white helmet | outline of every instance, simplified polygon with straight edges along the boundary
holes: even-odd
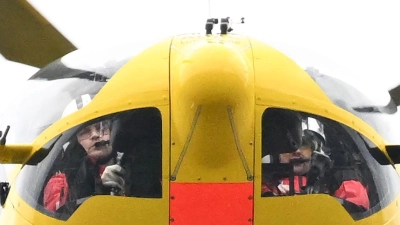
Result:
[[[79,97],[72,100],[65,108],[62,114],[61,118],[62,118],[74,112],[75,112],[89,104],[94,96],[89,94],[84,94]]]
[[[308,119],[303,120],[302,126],[303,130],[303,132],[306,131],[310,131],[314,132],[314,134],[318,136],[325,145],[325,135],[323,129],[323,124],[314,118],[310,117],[306,118]]]
[[[325,135],[323,129],[323,124],[314,118],[309,117],[304,120],[303,121],[303,145],[305,144],[310,146],[313,151],[319,152],[325,154],[323,150],[324,146],[326,143]]]

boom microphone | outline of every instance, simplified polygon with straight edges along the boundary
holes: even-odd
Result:
[[[297,159],[292,159],[291,158],[290,163],[295,164],[299,164],[311,161],[310,159],[299,158]]]
[[[97,142],[93,145],[96,147],[105,146],[111,143],[110,142],[109,140],[103,140],[98,142]]]

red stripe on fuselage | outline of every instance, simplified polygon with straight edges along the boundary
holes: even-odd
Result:
[[[183,183],[171,182],[170,187],[170,224],[177,225],[202,225],[207,224],[234,225],[253,224],[253,182],[239,183]]]

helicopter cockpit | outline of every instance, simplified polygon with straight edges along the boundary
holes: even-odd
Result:
[[[359,220],[373,214],[388,205],[398,195],[400,180],[394,167],[377,147],[367,138],[355,130],[341,123],[319,115],[279,108],[267,108],[264,112],[262,120],[263,136],[269,138],[262,140],[262,197],[279,197],[312,194],[327,194],[336,198],[355,220]],[[361,118],[373,127],[390,143],[397,144],[394,130],[398,129],[394,125],[389,127],[387,122],[383,128],[382,120],[392,120],[397,118],[396,109],[391,103],[382,107],[372,107],[367,104],[371,101],[350,85],[343,85],[340,80],[320,74],[309,74],[337,105]],[[289,146],[286,140],[291,140],[297,136],[302,137],[301,144]],[[283,127],[296,127],[296,130],[285,128],[286,133],[278,131]],[[341,91],[337,91],[339,86]]]
[[[18,193],[31,206],[46,215],[66,221],[80,205],[91,196],[109,194],[118,191],[109,189],[100,191],[96,188],[91,187],[94,170],[99,170],[99,164],[90,164],[84,143],[80,142],[79,137],[86,137],[91,140],[95,134],[107,138],[96,141],[91,147],[100,149],[103,145],[112,150],[110,157],[126,168],[127,176],[131,178],[125,181],[126,187],[123,193],[116,193],[128,197],[151,198],[161,198],[161,116],[159,110],[150,107],[125,111],[96,118],[77,125],[61,133],[51,140],[42,150],[37,152],[22,168],[20,173],[16,180],[15,186]],[[7,143],[30,143],[48,127],[57,121],[85,107],[107,83],[110,78],[130,59],[131,55],[115,58],[109,56],[101,60],[85,57],[85,52],[76,51],[50,64],[32,76],[25,84],[23,91],[28,92],[21,98],[12,98],[9,109],[19,109],[14,111],[6,110],[1,116],[1,122],[8,123],[0,126],[10,125],[11,128],[7,137]],[[90,133],[87,129],[95,129]],[[100,166],[100,170],[105,169]]]
[[[62,133],[51,141],[52,147],[48,149],[48,154],[38,165],[25,165],[16,181],[17,190],[22,198],[26,199],[28,203],[44,214],[58,219],[67,220],[84,201],[95,195],[122,195],[127,197],[150,198],[161,198],[161,117],[157,108],[142,108],[114,114],[88,121],[78,125]],[[106,161],[93,163],[87,148],[80,139],[85,137],[93,140],[93,135],[98,135],[102,137],[89,146],[94,150],[94,154],[100,155],[103,147],[111,150],[107,156],[107,162],[117,162],[127,171],[124,192],[119,193],[112,193],[118,190],[105,189],[93,184],[97,184],[98,180]],[[91,127],[97,131],[89,131]]]
[[[8,222],[19,216],[32,224],[71,223],[128,224],[132,222],[143,224],[226,224],[272,224],[297,222],[303,224],[326,222],[332,224],[347,224],[390,220],[398,206],[400,179],[394,164],[399,163],[387,149],[388,145],[399,148],[398,127],[393,122],[399,119],[396,106],[389,102],[376,104],[354,87],[334,78],[301,67],[277,51],[255,40],[233,35],[225,36],[182,35],[162,41],[133,58],[129,56],[116,60],[90,63],[92,58],[66,56],[42,69],[27,81],[22,98],[12,98],[11,104],[0,118],[0,130],[10,125],[6,143],[1,143],[2,162],[17,164],[7,183],[12,185],[0,198],[4,204],[3,218]],[[109,179],[105,175],[113,168],[120,176]]]

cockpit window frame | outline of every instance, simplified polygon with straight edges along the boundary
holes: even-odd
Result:
[[[36,175],[34,181],[24,179],[24,177],[31,177],[35,176],[27,171],[29,170],[36,171],[35,167],[38,169],[45,167],[41,163],[50,163],[55,162],[61,153],[58,151],[49,150],[46,146],[53,146],[53,149],[61,149],[65,148],[64,144],[69,142],[69,140],[76,135],[80,128],[81,128],[99,121],[107,120],[111,118],[119,118],[124,120],[130,116],[128,115],[140,115],[139,112],[143,112],[142,115],[147,116],[153,115],[156,111],[159,115],[160,123],[153,121],[148,124],[158,124],[157,130],[158,130],[160,137],[160,145],[159,149],[160,163],[159,168],[160,184],[162,184],[162,174],[168,173],[170,171],[165,171],[165,168],[169,168],[168,161],[169,157],[165,157],[165,148],[168,146],[164,146],[165,138],[162,131],[168,126],[167,122],[163,120],[166,115],[162,115],[164,110],[157,107],[146,107],[142,108],[137,108],[126,111],[119,112],[108,115],[101,116],[92,120],[84,122],[58,135],[47,143],[43,148],[43,152],[38,151],[38,156],[35,157],[35,161],[39,164],[35,165],[32,165],[36,163],[25,164],[18,175],[16,180],[15,187],[20,197],[32,207],[46,215],[61,220],[66,220],[72,215],[67,215],[49,211],[45,209],[43,205],[39,204],[33,199],[39,199],[43,198],[42,194],[38,193],[29,194],[37,188],[27,188],[31,185],[35,185],[35,182],[41,182],[44,186],[46,182],[41,181]],[[160,196],[139,196],[134,195],[129,197],[136,198],[144,198],[153,199],[158,203],[157,199],[168,199],[167,194],[168,187],[161,185]],[[43,174],[42,172],[34,172],[34,174]],[[158,134],[154,136],[157,138]],[[148,112],[154,112],[151,114]],[[41,190],[43,188],[36,189]],[[144,123],[145,121],[140,120]]]
[[[362,165],[364,173],[368,174],[369,180],[374,179],[373,183],[369,183],[369,194],[374,193],[379,197],[379,201],[371,199],[371,208],[364,212],[354,212],[349,215],[355,220],[360,220],[376,213],[390,204],[400,192],[400,178],[394,166],[378,147],[373,144],[368,138],[351,128],[339,122],[322,116],[298,111],[294,111],[304,116],[308,116],[316,119],[326,126],[331,127],[339,132],[351,140],[353,146],[347,146],[348,149],[359,149],[358,156],[350,156],[355,159],[354,163],[357,164]],[[275,157],[261,158],[263,157],[261,149],[263,145],[260,134],[260,138],[256,140],[256,149],[255,168],[256,173],[260,172],[260,175],[255,175],[256,179],[254,185],[257,187],[261,187],[261,180],[257,179],[259,177],[263,177],[261,164],[264,163],[272,163]],[[277,107],[272,107],[258,106],[256,112],[256,132],[261,131],[262,116],[267,110],[274,109],[290,110]],[[267,204],[268,197],[261,197],[260,203]],[[256,202],[258,198],[257,196],[260,192],[256,188],[255,191]],[[386,174],[390,178],[382,178],[382,174]],[[381,153],[379,159],[375,153]],[[355,152],[350,154],[356,154],[356,150]]]

